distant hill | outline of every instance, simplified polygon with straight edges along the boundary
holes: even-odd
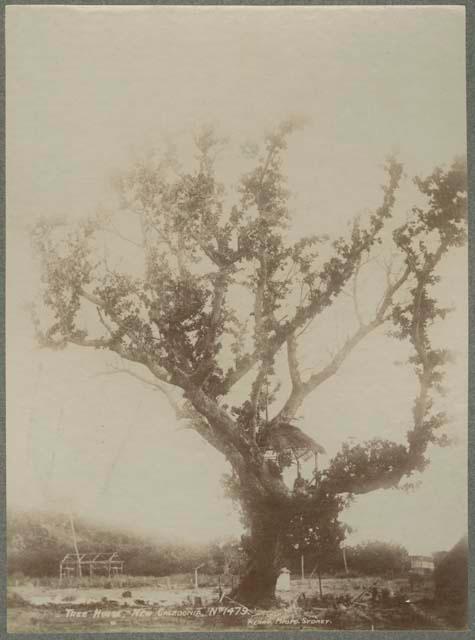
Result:
[[[74,524],[80,552],[118,551],[125,564],[125,571],[131,575],[169,575],[173,573],[191,571],[199,564],[209,561],[210,545],[190,545],[153,540],[149,537],[100,525],[82,518],[75,518]],[[39,512],[22,512],[14,510],[7,510],[7,554],[9,575],[20,573],[33,577],[58,575],[59,561],[68,553],[74,552],[69,516],[65,514]]]

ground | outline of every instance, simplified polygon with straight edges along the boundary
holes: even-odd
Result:
[[[202,586],[195,590],[190,584],[175,584],[171,579],[131,579],[129,586],[125,578],[120,585],[107,583],[102,586],[43,586],[32,582],[8,586],[8,632],[13,633],[36,632],[187,631],[203,631],[216,628],[229,630],[264,629],[268,630],[287,629],[454,629],[446,617],[440,617],[440,609],[434,605],[432,584],[428,582],[411,592],[408,579],[348,578],[322,578],[323,599],[319,596],[318,580],[293,580],[289,591],[278,591],[279,606],[269,610],[250,610],[225,597],[219,602],[220,592],[218,586]],[[371,597],[372,585],[378,590],[377,599]]]

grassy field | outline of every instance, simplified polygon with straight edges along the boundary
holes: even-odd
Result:
[[[51,580],[47,585],[26,581],[22,584],[10,585],[8,591],[8,631],[12,633],[37,632],[72,632],[168,631],[245,630],[258,629],[275,630],[312,628],[327,629],[453,629],[448,622],[437,617],[432,601],[431,584],[409,595],[407,580],[388,580],[369,578],[322,578],[323,600],[320,596],[318,580],[293,580],[289,591],[278,592],[280,606],[268,611],[252,611],[240,609],[239,604],[225,599],[220,603],[221,609],[215,608],[219,596],[217,576],[202,576],[204,585],[194,590],[189,575],[164,578],[123,577],[122,581],[115,579],[115,585],[84,577],[73,586],[60,585]],[[378,591],[387,590],[386,602],[373,602],[367,589],[376,583]],[[404,593],[410,598],[411,604],[404,603],[398,594]]]
[[[54,589],[87,588],[98,588],[105,589],[122,588],[127,589],[148,587],[169,588],[185,588],[194,586],[194,576],[189,573],[184,573],[171,576],[141,576],[119,575],[110,577],[97,575],[67,578],[61,579],[57,576],[31,578],[24,576],[9,576],[7,581],[8,587],[45,587]],[[231,587],[238,577],[229,575],[221,576],[198,573],[199,587],[217,586],[220,582],[223,586]]]

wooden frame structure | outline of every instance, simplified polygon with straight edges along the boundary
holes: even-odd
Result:
[[[117,552],[107,553],[91,553],[67,554],[60,563],[59,570],[60,582],[63,578],[74,577],[72,576],[80,577],[84,575],[107,575],[109,578],[116,575],[123,574],[124,566],[124,561],[120,560],[119,556]]]
[[[430,556],[414,555],[410,557],[410,572],[414,574],[423,575],[429,575],[433,573],[435,565],[434,564],[434,559]]]

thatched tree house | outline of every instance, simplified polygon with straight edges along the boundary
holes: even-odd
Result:
[[[300,478],[300,465],[302,461],[308,461],[313,455],[315,463],[315,470],[318,470],[318,455],[326,453],[325,449],[312,438],[306,434],[299,428],[289,423],[279,423],[277,426],[270,425],[263,429],[260,440],[260,445],[266,452],[267,458],[272,458],[282,453],[287,453],[292,457],[292,461],[297,465],[297,474]]]

